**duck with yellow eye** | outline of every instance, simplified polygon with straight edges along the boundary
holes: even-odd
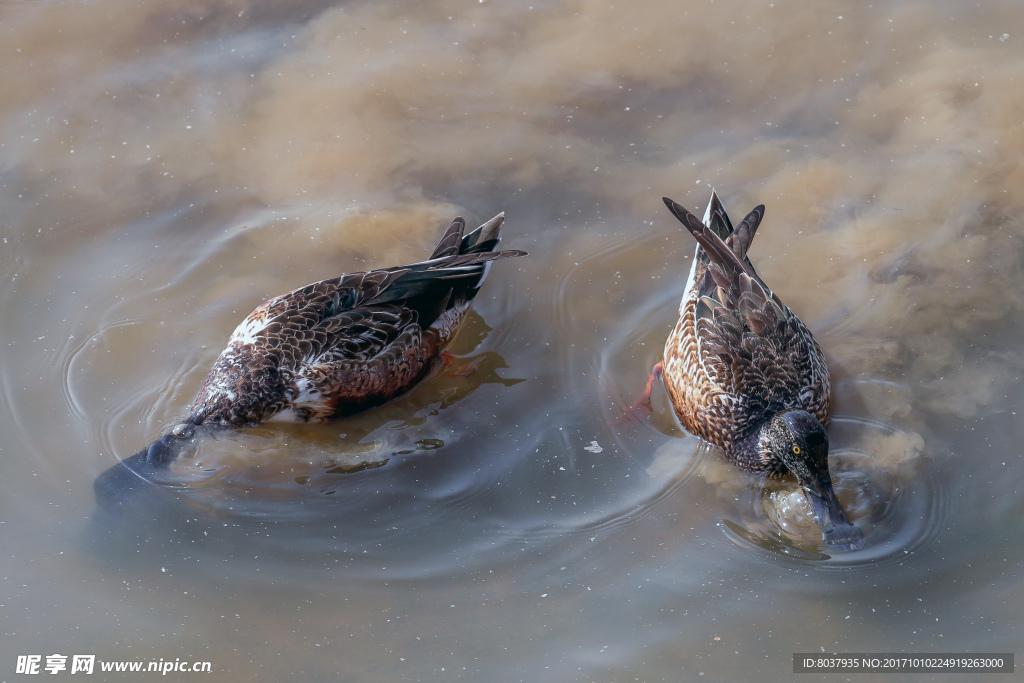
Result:
[[[721,448],[729,459],[742,468],[776,477],[792,474],[800,484],[825,542],[836,549],[853,550],[863,546],[863,532],[849,521],[833,489],[828,463],[829,441],[825,430],[830,416],[830,379],[824,355],[810,331],[755,272],[746,254],[764,213],[764,205],[756,207],[735,229],[714,192],[702,221],[668,198],[663,199],[671,212],[685,225],[698,242],[676,325],[666,341],[663,361],[654,373],[663,372],[666,389],[678,417],[687,430]]]

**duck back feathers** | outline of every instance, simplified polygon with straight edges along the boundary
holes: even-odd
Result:
[[[236,328],[193,402],[187,423],[251,424],[266,420],[321,421],[347,415],[384,402],[406,391],[430,371],[454,335],[494,260],[525,255],[517,250],[495,251],[504,214],[500,215],[464,236],[465,220],[455,218],[426,262],[345,275],[311,284],[271,299],[259,306]]]

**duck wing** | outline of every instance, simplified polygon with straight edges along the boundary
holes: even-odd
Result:
[[[321,348],[328,349],[335,360],[367,360],[377,355],[398,339],[407,328],[414,325],[420,330],[426,330],[439,321],[447,311],[459,305],[466,305],[479,288],[490,262],[526,254],[519,250],[503,251],[452,255],[388,270],[354,274],[319,283],[313,287],[323,286],[324,293],[319,300],[307,303],[311,315],[298,316],[316,336],[324,336]]]
[[[298,420],[328,419],[382,402],[407,389],[426,374],[449,342],[493,261],[526,254],[518,250],[490,251],[498,242],[501,215],[464,237],[464,220],[454,219],[429,260],[404,266],[350,274],[317,282],[270,299],[257,308],[238,326],[209,374],[191,408],[189,420],[196,424],[207,422],[248,424],[270,419],[289,408],[295,409],[288,416]]]
[[[463,248],[465,240],[485,234],[484,246],[494,247],[499,239],[481,232],[496,220],[500,223],[500,215],[466,237],[462,235],[464,220],[456,218],[439,242],[431,259],[418,263],[378,270],[349,274],[311,284],[271,299],[254,310],[235,331],[229,342],[256,343],[280,350],[284,360],[308,359],[334,346],[337,354],[354,359],[370,357],[396,339],[405,327],[414,323],[424,330],[432,325],[450,305],[478,291],[491,261],[526,255],[520,250],[479,251],[481,244],[474,242]]]
[[[666,198],[664,203],[697,240],[707,261],[695,300],[695,331],[700,359],[708,376],[749,417],[768,416],[785,408],[803,406],[827,419],[828,387],[827,371],[820,349],[807,329],[784,303],[761,281],[746,255],[764,213],[764,205],[756,206],[731,233],[720,228],[732,227],[723,211],[707,225],[683,207]]]

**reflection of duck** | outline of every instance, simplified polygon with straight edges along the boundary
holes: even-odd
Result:
[[[345,475],[382,466],[395,457],[431,452],[443,448],[450,438],[462,439],[461,426],[477,425],[481,419],[473,411],[438,420],[434,417],[472,396],[483,385],[494,384],[510,387],[526,380],[501,376],[500,370],[508,367],[503,358],[493,350],[478,350],[491,329],[479,314],[470,309],[447,352],[451,357],[426,381],[421,382],[397,399],[379,407],[345,419],[340,434],[338,426],[298,424],[265,425],[246,430],[245,454],[238,454],[231,441],[209,450],[200,465],[194,459],[183,471],[189,476],[217,480],[217,496],[223,496],[237,511],[254,492],[289,491],[289,502],[334,494],[338,490]],[[257,506],[267,499],[259,494]]]
[[[482,419],[474,409],[434,419],[489,383],[510,387],[526,380],[500,376],[507,364],[497,352],[480,348],[491,330],[482,317],[470,307],[439,368],[403,395],[374,409],[345,418],[342,423],[288,423],[271,421],[241,430],[196,430],[196,435],[182,444],[182,455],[152,480],[172,485],[174,506],[185,505],[191,510],[235,518],[257,516],[280,519],[319,515],[337,494],[359,484],[345,481],[350,475],[384,466],[395,459],[406,460],[406,456],[426,456],[462,439],[467,428],[478,428]],[[123,493],[116,499],[102,501],[104,510],[130,508],[133,514],[147,514],[162,504],[164,495],[139,496],[138,500]],[[151,488],[142,479],[133,478],[138,489]],[[128,467],[119,466],[114,470],[129,474]]]
[[[758,205],[735,229],[714,191],[703,221],[666,197],[665,204],[699,242],[680,306],[680,318],[666,341],[662,366],[667,389],[674,408],[686,429],[723,449],[728,457],[740,467],[778,477],[791,472],[799,481],[827,543],[841,549],[857,549],[863,542],[863,533],[848,520],[833,491],[828,465],[828,439],[823,426],[828,425],[830,406],[830,377],[821,349],[806,326],[757,275],[746,255],[765,209]]]
[[[200,425],[250,425],[269,420],[317,422],[350,415],[385,402],[414,386],[433,368],[456,333],[493,260],[525,255],[521,250],[495,251],[503,218],[502,213],[465,236],[463,218],[455,218],[427,261],[398,267],[351,274],[311,284],[264,302],[238,326],[203,384],[184,421],[141,452],[111,468],[96,480],[97,496],[107,499],[118,494],[124,484],[131,488],[142,471],[162,468],[177,457],[180,447]]]

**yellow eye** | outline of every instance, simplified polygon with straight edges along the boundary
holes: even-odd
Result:
[[[799,446],[793,446],[792,451],[795,454],[799,455],[801,452],[801,450]]]

